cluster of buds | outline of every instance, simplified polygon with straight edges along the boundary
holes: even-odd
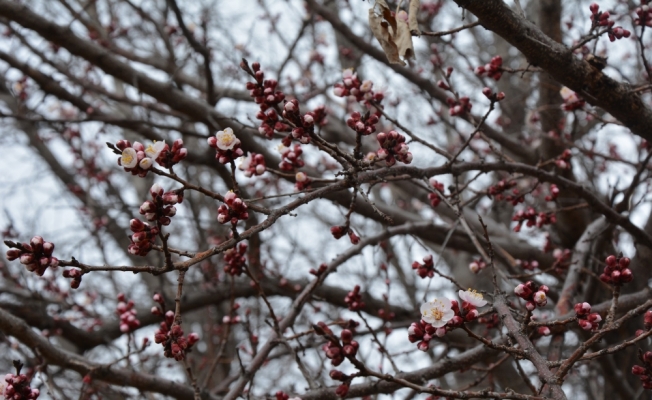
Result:
[[[292,399],[289,395],[282,391],[277,391],[275,394],[275,396],[276,400],[302,400],[298,397],[292,397]]]
[[[350,96],[351,99],[360,102],[368,102],[372,100],[378,103],[382,101],[384,97],[383,93],[380,92],[376,93],[373,90],[373,82],[369,80],[366,80],[362,82],[358,79],[357,74],[353,73],[353,69],[345,69],[342,74],[343,83],[334,83],[334,95],[338,97],[345,97]]]
[[[349,390],[350,384],[354,376],[348,375],[338,370],[330,370],[329,376],[334,380],[343,382],[336,389],[335,394],[341,398],[343,398],[347,395]]]
[[[152,314],[161,316],[165,319],[161,323],[159,329],[155,332],[154,339],[155,343],[161,344],[164,348],[164,357],[173,358],[178,361],[183,360],[194,344],[199,341],[199,336],[195,333],[191,333],[186,337],[180,325],[175,323],[175,314],[171,310],[164,313],[164,302],[161,294],[155,294],[153,298],[159,305],[152,308]]]
[[[531,227],[535,226],[540,228],[545,225],[552,224],[556,223],[556,214],[553,212],[549,213],[541,212],[537,213],[532,207],[529,207],[525,210],[520,210],[512,217],[512,221],[518,222],[517,225],[512,229],[516,232],[520,232],[523,223],[525,223],[527,227]]]
[[[236,246],[225,251],[224,254],[224,262],[225,260],[224,272],[233,276],[240,276],[242,273],[246,264],[246,260],[247,244],[242,242]]]
[[[562,109],[566,111],[573,111],[582,108],[585,104],[585,100],[580,97],[573,91],[567,87],[564,87],[560,90],[560,94],[563,100]]]
[[[554,264],[553,262],[554,271],[559,274],[568,268],[571,262],[572,252],[568,249],[562,249],[558,248],[553,250],[553,256],[555,259]]]
[[[216,159],[222,164],[227,164],[244,155],[244,153],[241,147],[241,142],[235,135],[231,128],[228,127],[223,130],[217,132],[215,136],[210,136],[207,140],[210,147],[216,149]]]
[[[349,236],[351,243],[355,245],[359,243],[360,238],[350,227],[342,225],[344,226],[335,226],[331,227],[331,233],[335,239],[339,239],[338,240],[346,234]]]
[[[279,164],[279,168],[283,171],[294,171],[295,169],[303,167],[305,165],[304,161],[300,158],[303,152],[300,144],[296,144],[292,147],[287,147],[281,144],[278,148],[278,150],[281,155],[282,160]]]
[[[240,220],[244,220],[248,219],[248,208],[245,202],[232,191],[229,191],[224,197],[225,204],[220,205],[217,210],[218,212],[217,220],[221,225],[230,222],[234,227]]]
[[[608,284],[619,285],[633,281],[633,276],[632,271],[628,268],[631,260],[627,257],[617,257],[613,255],[609,255],[605,260],[606,265],[603,272],[600,276],[600,280]]]
[[[428,255],[423,258],[423,265],[417,261],[412,262],[412,269],[416,270],[418,275],[423,279],[427,277],[432,278],[435,272],[434,269],[434,264],[432,255]]]
[[[303,172],[297,172],[295,175],[295,188],[297,191],[301,191],[307,189],[313,181]]]
[[[515,294],[525,300],[526,300],[526,309],[529,311],[533,311],[537,307],[544,307],[547,303],[547,293],[550,289],[545,285],[541,285],[537,287],[535,283],[531,281],[528,281],[524,284],[518,284],[514,290]]]
[[[260,68],[260,64],[256,62],[252,64],[251,69],[244,63],[240,65],[244,70],[254,77],[257,82],[247,82],[246,87],[260,108],[256,118],[262,121],[258,131],[270,140],[273,136],[275,131],[288,132],[291,130],[290,126],[279,120],[279,116],[276,110],[285,99],[285,94],[277,89],[278,83],[275,79],[265,80],[265,74]]]
[[[25,374],[20,374],[23,364],[19,361],[14,360],[13,363],[16,370],[16,374],[6,374],[4,378],[6,385],[4,389],[4,398],[8,400],[30,400],[37,399],[41,392],[37,389],[32,389],[30,386],[30,378]]]
[[[556,157],[555,164],[558,168],[563,169],[569,169],[571,165],[570,160],[572,156],[572,152],[568,149],[565,149],[560,156]]]
[[[550,194],[545,197],[545,201],[550,202],[556,200],[560,192],[560,190],[555,184],[551,184],[549,190],[550,190]]]
[[[459,97],[459,101],[452,98],[447,98],[446,102],[449,106],[449,115],[452,116],[462,115],[466,113],[471,111],[472,105],[470,102],[469,98],[465,96],[466,97]]]
[[[183,140],[179,138],[174,141],[171,149],[164,141],[164,145],[157,158],[155,159],[158,164],[168,169],[172,168],[175,165],[187,157],[187,149],[183,147]]]
[[[159,159],[161,153],[166,145],[164,141],[155,142],[146,147],[142,144],[138,142],[134,142],[133,147],[128,140],[119,140],[115,146],[120,151],[116,153],[121,155],[118,159],[118,165],[122,166],[124,170],[140,177],[145,177],[152,166],[154,161]]]
[[[487,265],[485,261],[481,258],[478,258],[469,263],[469,269],[472,273],[476,274],[480,272],[481,270],[485,269]]]
[[[636,365],[632,366],[632,372],[634,375],[638,376],[642,383],[643,389],[652,389],[652,351],[648,351],[644,353],[639,349],[639,358],[643,365],[644,366]]]
[[[244,174],[248,178],[254,175],[262,175],[266,170],[266,166],[264,156],[261,154],[253,153],[249,153],[249,155],[244,158],[238,167]]]
[[[487,301],[483,299],[483,295],[474,290],[469,288],[467,291],[459,290],[458,295],[462,303],[460,309],[456,301],[452,301],[452,307],[456,314],[458,316],[462,318],[466,321],[472,321],[476,319],[479,314],[477,310],[478,307],[482,307],[486,305]]]
[[[357,112],[353,112],[346,122],[349,127],[359,134],[365,136],[376,132],[376,128],[375,125],[379,122],[380,112],[378,111],[372,115],[369,111],[363,115],[359,112],[355,111]]]
[[[612,42],[618,39],[627,38],[631,36],[631,32],[628,30],[620,26],[614,27],[615,21],[610,19],[610,14],[608,11],[600,12],[598,3],[592,3],[590,6],[590,10],[592,14],[590,18],[594,27],[601,26],[607,27],[608,31],[607,31],[609,39]]]
[[[175,204],[180,204],[183,200],[183,189],[175,190],[168,192],[164,192],[164,189],[158,184],[154,184],[150,189],[151,201],[146,201],[140,206],[139,211],[140,214],[145,216],[146,220],[165,226],[170,225],[172,216],[176,215],[176,209]],[[140,242],[133,237],[132,238],[136,243]],[[140,235],[146,236],[144,233]],[[144,237],[140,241],[145,240]]]
[[[376,153],[378,159],[385,160],[387,166],[392,166],[398,161],[406,164],[410,164],[413,158],[412,152],[409,152],[409,147],[405,142],[405,137],[393,130],[387,133],[381,132],[377,135],[377,139],[381,147]]]
[[[130,222],[130,229],[134,232],[130,238],[131,242],[128,248],[128,252],[133,255],[146,256],[152,248],[160,229],[156,226],[151,226],[147,223],[143,222],[138,219],[132,219]]]
[[[55,244],[45,241],[41,236],[34,236],[29,243],[18,243],[10,241],[3,241],[11,249],[6,252],[6,256],[9,261],[19,259],[21,264],[23,264],[28,271],[33,272],[40,276],[44,274],[45,270],[49,267],[55,269],[59,264],[59,260],[52,256]]]
[[[125,296],[123,293],[119,293],[117,298],[119,302],[116,308],[116,313],[118,314],[120,321],[119,327],[121,332],[126,333],[131,332],[135,330],[140,326],[140,321],[136,318],[137,312],[135,308],[133,300],[129,300],[129,301],[125,303]]]
[[[511,189],[517,185],[517,181],[510,181],[503,179],[496,184],[490,187],[487,192],[487,195],[491,197],[493,196],[496,200],[500,201],[506,198],[503,193],[508,190]]]
[[[321,275],[327,270],[328,266],[326,263],[321,263],[317,269],[313,268],[312,267],[309,271],[309,273],[316,276],[320,276]]]
[[[522,261],[524,260],[517,259],[515,264],[526,270],[531,271],[532,271],[539,267],[539,263],[535,260],[531,261]]]
[[[412,323],[408,329],[408,340],[412,343],[417,343],[417,348],[422,351],[427,351],[430,347],[430,341],[433,337],[437,336],[441,337],[445,335],[446,331],[445,328],[436,328],[432,325],[425,322],[422,320],[418,322]]]
[[[352,291],[348,292],[344,299],[350,311],[358,311],[362,310],[365,306],[365,304],[360,293],[360,286],[356,285]]]
[[[82,273],[79,269],[67,269],[69,270],[64,270],[62,274],[64,278],[67,278],[72,279],[70,285],[72,289],[76,289],[80,286],[82,279],[83,274]]]
[[[333,366],[339,366],[344,360],[344,358],[354,359],[357,354],[359,346],[357,341],[353,340],[353,332],[349,329],[344,329],[341,331],[339,340],[325,323],[320,321],[315,325],[312,326],[316,334],[326,337],[328,341],[322,348],[325,351],[326,357],[330,359]]]
[[[282,140],[284,145],[289,146],[292,138],[297,140],[304,144],[310,143],[310,136],[314,131],[315,126],[322,126],[326,124],[326,113],[324,105],[320,106],[314,110],[303,115],[301,115],[298,100],[293,99],[287,102],[286,102],[283,108],[283,117],[294,125],[294,127],[291,131],[291,135]]]
[[[502,73],[502,65],[503,61],[501,56],[494,56],[489,63],[483,66],[480,66],[475,69],[475,73],[480,76],[487,76],[497,81],[501,79]]]
[[[647,5],[647,1],[643,1],[642,6],[637,8],[635,12],[637,16],[634,21],[635,25],[642,26],[652,27],[652,9]]]
[[[498,102],[504,99],[505,97],[505,93],[503,92],[494,93],[489,87],[485,87],[482,91],[483,94],[492,102]]]
[[[600,314],[596,313],[591,313],[591,305],[586,302],[575,304],[574,309],[578,318],[578,323],[581,328],[588,331],[594,331],[599,328],[599,324],[602,320]]]
[[[428,198],[432,207],[435,208],[440,204],[441,200],[440,194],[438,193],[443,193],[444,191],[444,184],[440,182],[439,182],[433,178],[430,178],[429,182],[432,187],[437,190],[437,193],[430,193],[428,194]]]

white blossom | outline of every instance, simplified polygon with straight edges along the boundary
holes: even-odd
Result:
[[[452,319],[456,315],[452,309],[452,305],[450,300],[446,298],[436,298],[433,300],[421,305],[420,309],[422,316],[422,320],[436,328],[440,328],[446,325],[446,323]]]
[[[487,301],[483,299],[483,295],[471,289],[466,290],[468,291],[459,290],[458,294],[460,299],[476,307],[482,307],[486,305]]]
[[[235,135],[231,128],[226,128],[222,131],[218,131],[215,136],[217,140],[215,145],[221,150],[233,150],[234,146],[240,143],[240,141]]]
[[[136,150],[134,148],[128,147],[123,150],[122,155],[120,159],[121,161],[121,165],[126,168],[134,168],[137,164],[138,163]]]

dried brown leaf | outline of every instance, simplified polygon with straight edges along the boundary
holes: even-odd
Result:
[[[390,63],[404,65],[406,64],[401,58],[405,59],[414,58],[414,52],[412,42],[412,36],[408,25],[403,19],[397,19],[392,16],[391,11],[384,0],[377,0],[375,6],[369,10],[369,24],[374,35],[381,45],[388,58]],[[380,15],[376,11],[376,7],[380,9]]]

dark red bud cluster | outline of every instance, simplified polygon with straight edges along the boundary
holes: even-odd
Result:
[[[417,274],[423,279],[427,277],[432,278],[435,272],[434,269],[434,264],[432,255],[428,255],[423,258],[423,265],[417,261],[412,262],[412,269],[417,270]]]
[[[289,395],[282,391],[277,391],[275,394],[275,396],[276,400],[287,400],[289,399]]]
[[[572,155],[573,155],[570,150],[566,149],[559,157],[555,160],[555,164],[558,168],[563,169],[570,169],[571,165],[570,160]]]
[[[516,232],[520,232],[523,223],[525,223],[527,227],[531,227],[535,226],[539,228],[545,225],[552,224],[556,223],[556,214],[553,212],[548,213],[542,212],[537,213],[532,207],[529,207],[525,210],[520,210],[512,217],[512,221],[517,222],[517,225],[512,229]]]
[[[153,245],[155,244],[156,238],[159,232],[159,228],[155,226],[151,226],[147,223],[133,218],[130,222],[130,229],[135,233],[130,236],[131,243],[128,248],[128,252],[133,255],[146,256],[151,250]]]
[[[409,147],[405,142],[405,137],[395,131],[390,131],[387,133],[381,132],[377,135],[377,139],[381,147],[376,153],[378,159],[385,160],[387,166],[392,166],[398,161],[409,165],[412,162],[413,156],[411,152],[409,152]]]
[[[428,199],[429,199],[432,207],[435,208],[440,204],[441,200],[440,194],[438,193],[429,193],[428,195]],[[439,192],[444,193],[444,184],[440,182],[439,182],[433,178],[432,177],[429,181],[430,185]]]
[[[628,268],[631,261],[629,257],[617,257],[614,255],[610,255],[605,260],[606,265],[603,272],[600,276],[600,280],[608,284],[619,285],[633,281],[633,276],[632,271]]]
[[[483,66],[480,66],[475,69],[475,74],[482,76],[487,76],[497,81],[501,79],[502,73],[502,65],[503,61],[501,56],[494,56],[489,63]]]
[[[539,267],[539,264],[537,260],[527,261],[522,260],[518,259],[520,260],[516,260],[516,264],[522,268],[526,270],[532,271]]]
[[[224,252],[224,261],[227,263],[224,267],[224,271],[228,274],[235,276],[240,276],[242,273],[246,264],[246,257],[247,247],[248,247],[246,243],[241,242],[235,247],[229,249]]]
[[[509,181],[502,179],[496,184],[490,187],[487,192],[487,195],[491,197],[493,196],[497,200],[501,200],[505,199],[504,192],[516,186],[518,182],[514,181]],[[506,196],[509,197],[511,196]]]
[[[470,263],[469,264],[469,268],[472,273],[476,274],[480,272],[481,270],[485,269],[487,265],[485,261],[480,258],[479,259],[475,259]]]
[[[417,348],[422,351],[427,351],[430,347],[430,341],[433,337],[438,336],[442,336],[446,333],[444,328],[437,328],[423,321],[418,322],[412,323],[408,329],[408,339],[412,344],[417,342]],[[437,334],[439,329],[440,335]]]
[[[244,174],[248,178],[255,175],[262,175],[266,170],[266,165],[264,157],[262,154],[250,153],[243,161],[238,167]]]
[[[599,324],[602,320],[600,314],[596,313],[591,313],[591,305],[586,302],[575,304],[574,309],[578,318],[578,323],[581,328],[588,331],[594,331],[599,328]]]
[[[41,236],[34,236],[29,243],[18,243],[10,241],[3,241],[11,249],[6,252],[6,256],[9,261],[19,259],[21,264],[23,264],[28,271],[33,272],[40,276],[42,276],[48,267],[53,269],[57,268],[59,264],[59,260],[52,255],[55,247],[53,243],[45,241]]]
[[[590,18],[594,26],[600,26],[607,27],[608,31],[607,31],[609,39],[612,42],[618,39],[627,38],[631,36],[631,32],[620,26],[614,27],[615,23],[616,22],[610,19],[611,15],[608,11],[600,12],[598,3],[592,3],[589,8],[592,14]],[[634,22],[637,24],[639,22]]]
[[[199,341],[199,336],[195,333],[191,333],[186,337],[181,326],[174,323],[175,316],[173,311],[167,311],[164,316],[164,320],[160,325],[159,329],[155,332],[154,339],[155,343],[160,343],[164,348],[164,357],[173,358],[178,361],[183,360],[194,344]]]
[[[554,201],[558,196],[560,192],[560,190],[555,184],[551,184],[550,187],[550,195],[547,195],[545,198],[546,201],[551,202],[549,201]]]
[[[652,329],[652,310],[648,310],[644,315],[644,326],[646,330]]]
[[[544,307],[547,303],[547,294],[549,289],[546,285],[542,285],[538,286],[532,281],[528,281],[524,284],[518,284],[514,290],[515,294],[525,300],[526,300],[526,309],[529,311],[533,311],[537,307]]]
[[[187,149],[183,147],[183,140],[179,138],[174,141],[171,149],[166,143],[156,160],[157,163],[162,166],[169,169],[187,157]]]
[[[472,105],[468,97],[459,97],[459,101],[453,98],[447,98],[446,101],[449,106],[449,116],[455,116],[462,115],[466,113],[471,111]]]
[[[165,226],[170,225],[172,216],[176,215],[176,207],[173,206],[180,203],[183,201],[183,189],[175,190],[168,192],[164,192],[164,190],[159,184],[154,184],[150,189],[151,201],[146,201],[140,206],[139,211],[140,214],[145,216],[146,220]]]
[[[349,127],[358,133],[365,136],[376,132],[376,128],[375,126],[379,121],[380,111],[373,114],[367,112],[363,115],[359,112],[353,112],[346,122]]]
[[[312,325],[316,334],[327,337],[328,341],[322,348],[326,355],[326,357],[330,359],[333,366],[339,366],[344,360],[344,358],[354,359],[357,354],[359,346],[358,342],[353,339],[353,332],[349,329],[343,329],[339,339],[334,335],[332,331],[325,323],[320,321],[316,325]]]
[[[135,330],[140,326],[140,321],[136,318],[137,312],[135,308],[133,300],[126,301],[125,297],[123,293],[118,293],[118,299],[119,303],[117,304],[116,311],[120,319],[120,323],[119,327],[121,332],[126,333],[131,332]]]
[[[37,399],[41,392],[37,389],[32,389],[30,386],[30,378],[25,374],[20,374],[20,369],[22,365],[20,362],[14,361],[14,365],[17,366],[17,370],[16,374],[6,374],[4,378],[5,382],[7,383],[4,389],[4,398],[8,400],[30,400]]]
[[[285,119],[294,125],[290,135],[285,138],[282,143],[286,146],[290,146],[292,138],[297,140],[304,144],[310,143],[310,135],[314,133],[315,126],[322,126],[326,124],[326,111],[323,105],[303,115],[301,114],[298,100],[293,99],[286,102],[283,108],[282,114]],[[284,123],[277,122],[275,127],[277,131],[287,131]]]
[[[82,279],[83,274],[82,273],[79,269],[71,269],[67,270],[64,270],[62,274],[64,278],[67,278],[72,279],[70,285],[72,289],[76,289],[80,286]]]
[[[489,87],[485,87],[482,91],[483,94],[492,102],[498,102],[504,99],[505,97],[505,93],[503,92],[494,93]]]
[[[638,376],[642,383],[643,389],[652,389],[652,352],[648,351],[643,353],[643,351],[639,350],[639,358],[642,362],[644,366],[636,365],[632,366],[632,373],[637,376]]]
[[[342,81],[334,84],[334,95],[338,97],[346,97],[348,96],[355,101],[368,103],[369,101],[373,101],[379,103],[383,100],[384,96],[382,92],[375,93],[373,90],[373,82],[369,80],[366,80],[362,82],[358,79],[357,74],[354,74],[352,69],[343,70]]]
[[[360,286],[356,285],[353,290],[347,293],[344,300],[348,307],[349,311],[358,311],[362,310],[365,306],[365,304],[360,293]]]
[[[274,136],[274,131],[289,132],[290,126],[282,122],[276,110],[285,99],[285,94],[281,91],[277,90],[278,83],[275,79],[264,80],[265,74],[260,68],[260,64],[256,62],[252,64],[253,75],[256,81],[247,83],[246,88],[250,91],[250,95],[261,108],[256,117],[262,121],[258,131],[266,137],[270,139]]]
[[[219,206],[217,211],[218,211],[217,221],[221,224],[225,224],[229,222],[234,226],[241,220],[245,220],[248,219],[248,208],[245,202],[232,191],[229,191],[224,197],[225,204]]]
[[[328,266],[327,264],[323,263],[318,267],[318,269],[311,268],[309,271],[309,273],[316,276],[320,276],[322,274],[327,270]]]
[[[298,168],[302,168],[305,164],[303,160],[300,158],[303,152],[300,144],[296,144],[292,147],[281,147],[280,150],[282,160],[279,164],[279,168],[283,171],[293,171]]]
[[[641,5],[643,6],[636,8],[635,12],[637,16],[634,21],[635,25],[642,26],[652,27],[652,9],[646,4]]]
[[[360,242],[360,238],[352,229],[347,226],[333,226],[330,230],[334,238],[338,240],[346,234],[348,235],[350,240],[352,244],[356,245]]]

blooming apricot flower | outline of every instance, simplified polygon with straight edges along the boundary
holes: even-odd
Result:
[[[155,141],[155,142],[151,144],[145,148],[145,154],[150,158],[154,160],[158,157],[165,146],[165,141]]]
[[[487,301],[483,299],[483,295],[471,289],[466,290],[468,291],[459,290],[458,294],[460,299],[470,304],[475,307],[482,307],[486,305]]]
[[[126,168],[133,168],[137,165],[138,161],[137,157],[137,153],[135,149],[131,147],[128,147],[123,150],[120,160],[122,166]]]
[[[452,309],[452,305],[450,300],[446,298],[437,298],[421,305],[420,309],[422,316],[422,320],[436,328],[441,328],[456,315]]]
[[[227,127],[222,131],[218,131],[215,136],[217,140],[216,141],[216,145],[218,149],[226,151],[227,150],[233,150],[234,146],[240,143],[240,141],[235,135],[232,129]]]

